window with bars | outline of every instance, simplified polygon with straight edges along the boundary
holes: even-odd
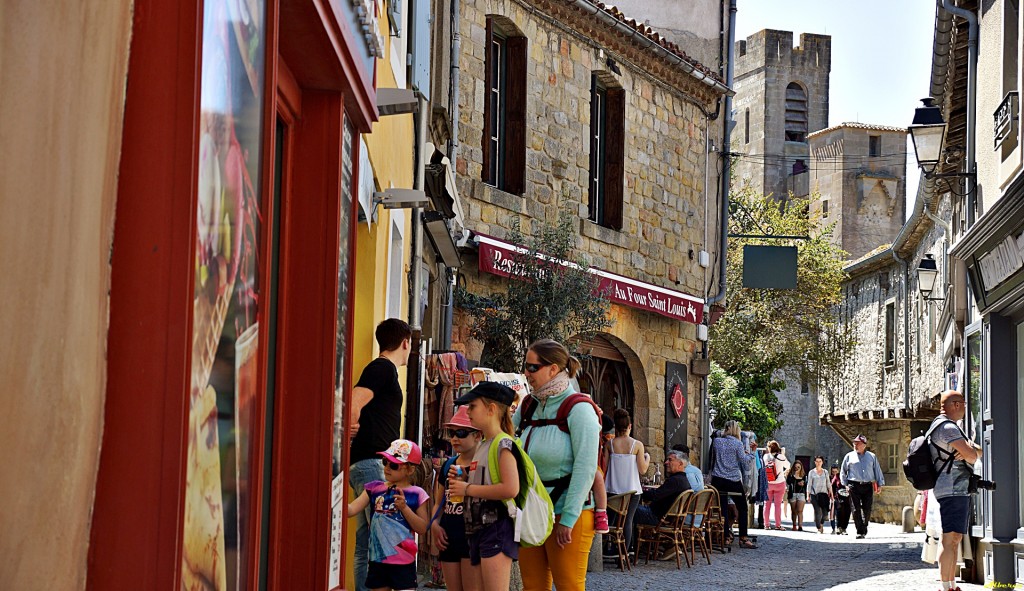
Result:
[[[512,36],[503,34],[498,23],[488,17],[486,25],[486,55],[485,86],[487,93],[484,116],[482,180],[506,192],[521,195],[525,192],[526,118],[527,38],[520,36]]]
[[[805,143],[808,127],[808,103],[806,91],[796,81],[787,85],[785,105],[785,137],[786,141]]]
[[[623,89],[604,85],[595,72],[592,78],[590,143],[589,219],[596,224],[620,231],[622,225],[623,180],[624,176],[624,144],[625,94]]]

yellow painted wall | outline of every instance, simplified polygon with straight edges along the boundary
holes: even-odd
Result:
[[[388,285],[388,265],[392,212],[381,207],[377,208],[377,220],[368,227],[365,221],[359,222],[356,234],[353,343],[351,347],[353,358],[353,386],[358,379],[363,367],[380,354],[373,334],[376,325],[387,317],[386,301]],[[382,117],[373,126],[371,133],[364,136],[376,183],[380,190],[391,188],[412,188],[414,179],[415,143],[415,129],[414,116],[410,114]],[[410,210],[405,210],[403,230],[403,239],[400,318],[408,321],[408,276],[412,219]],[[393,88],[397,86],[390,62],[391,40],[386,34],[384,57],[376,62],[377,88]],[[381,2],[380,28],[386,33],[390,31],[385,3]],[[349,535],[348,560],[354,556],[354,535]],[[399,382],[405,388],[407,372],[405,368],[399,368]],[[354,588],[351,568],[346,574],[348,589]],[[349,527],[354,534],[355,522],[350,520]]]
[[[131,0],[105,0],[101,2],[8,0],[0,2],[0,272],[4,300],[0,308],[0,415],[4,420],[0,432],[0,589],[85,589],[88,543],[102,433],[111,270],[110,263],[131,25]]]

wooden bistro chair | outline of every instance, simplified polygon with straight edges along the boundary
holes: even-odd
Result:
[[[628,556],[628,550],[625,537],[625,526],[629,506],[635,493],[629,492],[612,496],[607,499],[607,511],[615,516],[615,525],[610,525],[608,533],[604,535],[606,541],[611,541],[615,546],[618,557],[620,570],[632,569]]]
[[[717,549],[722,552],[731,551],[731,546],[725,544],[725,523],[722,511],[720,496],[718,490],[712,486],[707,486],[704,490],[710,491],[712,498],[705,520],[705,528],[711,549]],[[721,542],[716,548],[715,541],[716,537]]]
[[[698,542],[701,547],[701,553],[706,559],[709,565],[711,564],[709,548],[705,536],[710,532],[708,515],[715,498],[716,492],[712,489],[705,489],[695,494],[682,523],[681,532],[684,540],[684,544],[688,542],[690,553],[688,564],[692,564],[695,560],[694,547]]]
[[[681,493],[675,500],[665,515],[657,525],[639,525],[637,533],[637,548],[635,560],[638,561],[645,544],[648,546],[644,564],[648,564],[652,554],[656,552],[661,542],[668,542],[676,554],[677,569],[681,569],[680,554],[685,558],[688,566],[692,566],[690,559],[685,550],[685,538],[682,532],[683,522],[694,496],[693,491],[688,490]]]

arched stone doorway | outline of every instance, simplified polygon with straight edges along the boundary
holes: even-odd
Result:
[[[605,413],[610,416],[616,408],[625,408],[634,419],[635,431],[645,420],[646,411],[638,418],[637,409],[648,409],[648,392],[646,375],[642,364],[636,353],[620,339],[606,333],[598,333],[582,337],[577,337],[571,340],[574,350],[580,355],[583,368],[579,376],[579,383],[581,390],[590,394]]]

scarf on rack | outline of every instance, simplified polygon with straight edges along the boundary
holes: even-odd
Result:
[[[567,373],[562,371],[545,384],[531,394],[539,402],[543,402],[551,396],[559,394],[567,389],[570,384],[570,379]]]

